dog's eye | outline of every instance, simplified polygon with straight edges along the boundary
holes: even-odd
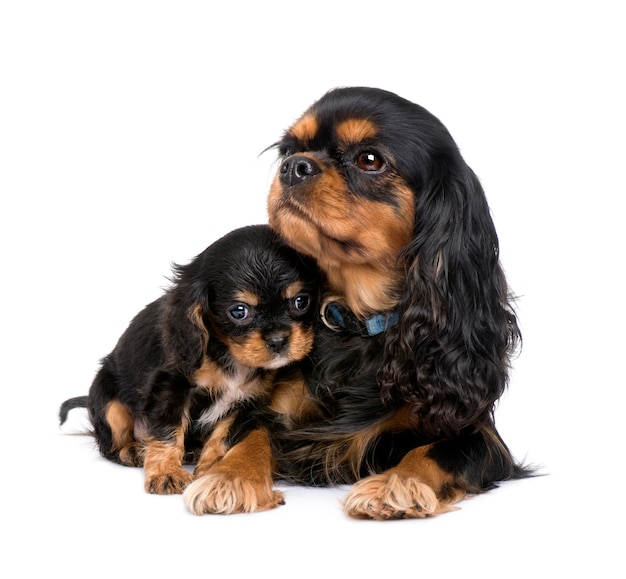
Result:
[[[311,303],[311,296],[305,293],[301,293],[294,297],[291,301],[291,309],[295,312],[293,313],[301,314],[305,313],[310,307]]]
[[[253,313],[252,309],[248,305],[240,303],[231,307],[228,311],[228,315],[237,323],[247,322],[252,320]]]
[[[372,151],[363,151],[356,156],[356,164],[361,171],[370,172],[379,172],[386,168],[386,164],[385,159],[377,153]]]

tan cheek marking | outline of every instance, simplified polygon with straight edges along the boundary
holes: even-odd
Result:
[[[315,137],[318,129],[318,123],[316,119],[312,114],[306,113],[296,122],[289,132],[297,139],[304,142],[311,140]]]
[[[370,121],[365,119],[349,119],[342,122],[337,125],[336,133],[339,140],[345,144],[356,143],[377,136],[378,130],[374,124]]]
[[[232,355],[237,361],[246,366],[252,368],[260,368],[265,366],[270,360],[269,353],[265,342],[258,332],[254,332],[253,334],[246,336],[244,340],[239,343],[229,339],[225,340]]]
[[[292,361],[298,361],[303,359],[311,350],[313,346],[314,336],[314,331],[312,327],[295,323],[292,329],[290,338],[289,357]]]

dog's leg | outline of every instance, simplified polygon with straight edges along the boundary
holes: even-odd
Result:
[[[453,475],[445,470],[429,455],[432,445],[417,448],[407,453],[398,465],[382,473],[369,476],[359,481],[352,487],[344,503],[344,508],[347,514],[356,518],[369,518],[379,520],[403,518],[422,518],[453,510],[452,504],[462,499],[465,493],[453,487]]]
[[[184,454],[184,430],[181,426],[174,432],[174,441],[150,440],[145,444],[144,467],[146,476],[145,483],[145,490],[152,494],[181,494],[193,479],[192,474],[185,470],[182,465]]]
[[[421,518],[456,509],[453,505],[468,495],[482,493],[495,487],[498,482],[531,476],[533,470],[516,462],[491,421],[477,431],[461,434],[456,438],[416,448],[407,453],[398,465],[380,474],[372,475],[357,482],[351,490],[344,504],[346,512],[353,517],[379,519],[402,518]]]
[[[217,462],[207,473],[201,476],[188,486],[183,495],[184,501],[189,511],[198,515],[214,513],[219,514],[227,514],[269,510],[285,502],[282,493],[272,488],[273,456],[268,433],[265,429],[257,429],[252,431],[242,440],[228,451],[221,461]]]

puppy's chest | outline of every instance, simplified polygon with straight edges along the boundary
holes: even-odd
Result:
[[[193,379],[196,386],[207,391],[212,402],[201,411],[198,420],[199,425],[203,427],[210,427],[244,401],[262,397],[270,392],[273,382],[273,373],[259,371],[239,364],[230,371],[226,371],[214,362],[206,359],[200,369],[195,372]]]

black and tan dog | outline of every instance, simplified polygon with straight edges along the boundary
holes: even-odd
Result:
[[[395,94],[375,88],[353,87],[332,90],[311,106],[276,144],[281,159],[268,198],[269,222],[293,248],[314,258],[327,278],[327,293],[313,351],[301,366],[302,374],[282,372],[270,406],[277,414],[273,438],[278,478],[309,485],[353,484],[345,500],[345,510],[352,517],[380,519],[425,517],[448,511],[463,497],[492,489],[500,481],[531,476],[534,470],[516,461],[495,427],[494,407],[507,386],[510,361],[519,343],[520,333],[499,256],[498,239],[481,183],[462,157],[450,133],[439,120],[423,108]],[[253,468],[263,473],[261,460]]]
[[[283,244],[267,225],[239,228],[215,242],[188,264],[175,267],[173,285],[164,295],[146,307],[133,320],[111,353],[105,357],[87,396],[69,399],[61,406],[60,417],[63,424],[70,409],[86,405],[100,453],[108,459],[128,466],[144,466],[146,477],[145,488],[149,493],[165,494],[181,493],[194,480],[208,475],[221,459],[240,460],[236,442],[244,438],[250,452],[267,447],[267,431],[249,421],[249,411],[269,401],[277,369],[301,360],[310,351],[313,341],[312,317],[317,309],[318,271],[312,261]],[[205,482],[196,489],[203,494],[203,511],[230,512],[271,508],[282,502],[282,494],[272,489],[271,456],[262,455],[268,469],[259,475],[259,484],[247,484],[243,505],[233,499],[229,490]],[[182,466],[189,454],[197,464],[193,475]]]

